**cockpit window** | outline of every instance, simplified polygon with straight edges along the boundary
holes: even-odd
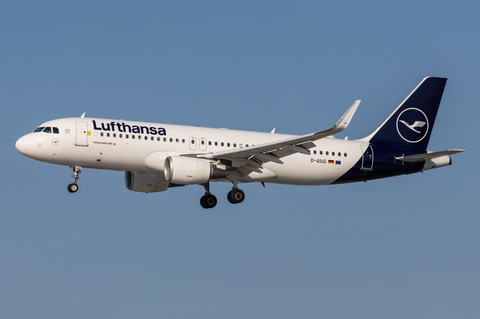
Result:
[[[59,134],[59,129],[56,127],[39,127],[33,131],[35,132],[33,133],[39,132],[52,133],[52,128],[54,134]]]

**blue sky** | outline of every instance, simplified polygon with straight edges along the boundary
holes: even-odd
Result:
[[[478,2],[422,1],[387,2],[383,1],[246,1],[239,3],[222,1],[130,2],[19,1],[0,4],[0,84],[2,167],[0,230],[0,317],[5,318],[320,318],[479,318],[480,282],[478,176],[477,124],[480,60]],[[372,132],[426,75],[449,78],[429,146],[434,151],[461,147],[469,152],[453,156],[453,166],[413,175],[356,184],[316,187],[250,184],[242,186],[247,198],[241,205],[230,205],[225,198],[230,185],[212,184],[212,191],[220,201],[214,210],[203,210],[198,203],[204,188],[190,186],[156,194],[133,193],[125,189],[123,172],[84,170],[79,181],[80,191],[72,196],[65,188],[71,181],[70,168],[37,162],[22,156],[14,149],[15,140],[49,119],[78,116],[85,112],[88,116],[261,131],[300,134],[330,127],[357,98],[363,100],[349,128],[337,137],[361,138]]]

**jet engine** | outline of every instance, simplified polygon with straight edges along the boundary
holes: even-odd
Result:
[[[165,180],[163,175],[147,173],[133,172],[125,172],[125,183],[127,188],[132,191],[148,193],[153,192],[157,192],[166,191],[169,186],[169,182]]]
[[[165,175],[165,179],[170,183],[186,185],[189,184],[202,184],[208,182],[214,174],[214,169],[211,163],[207,160],[195,158],[178,156],[169,156],[165,161],[164,169]]]

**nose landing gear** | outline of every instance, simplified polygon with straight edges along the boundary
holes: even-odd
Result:
[[[74,182],[70,184],[69,184],[67,188],[70,193],[74,193],[78,191],[78,187],[77,182],[79,178],[79,174],[81,173],[82,168],[79,166],[74,166],[70,168],[73,170],[73,175],[70,175],[74,178]]]
[[[67,188],[70,193],[75,193],[78,189],[78,185],[76,183],[72,183],[68,185]]]

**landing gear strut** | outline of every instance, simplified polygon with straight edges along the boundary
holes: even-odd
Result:
[[[233,184],[232,190],[228,193],[227,198],[229,202],[233,204],[237,204],[243,202],[245,198],[245,193],[237,187],[238,179],[236,173],[229,173],[229,178]],[[212,194],[210,192],[209,182],[204,184],[200,184],[205,187],[205,195],[201,197],[200,202],[201,206],[206,209],[212,208],[216,206],[217,202],[217,198]]]
[[[210,193],[209,182],[206,183],[201,186],[204,186],[205,190],[205,195],[201,197],[200,202],[201,206],[206,209],[212,208],[216,206],[217,202],[217,201],[216,197],[212,194]]]
[[[67,188],[70,193],[76,193],[74,192],[78,191],[78,187],[77,182],[79,178],[79,174],[81,173],[82,168],[79,166],[72,166],[71,168],[73,172],[73,175],[70,175],[73,177],[74,181],[73,183],[69,184]]]
[[[227,194],[227,198],[229,202],[233,204],[237,204],[243,202],[245,198],[245,195],[243,191],[238,188],[239,177],[238,176],[238,171],[227,172],[227,178],[232,182],[233,186],[231,191]]]

